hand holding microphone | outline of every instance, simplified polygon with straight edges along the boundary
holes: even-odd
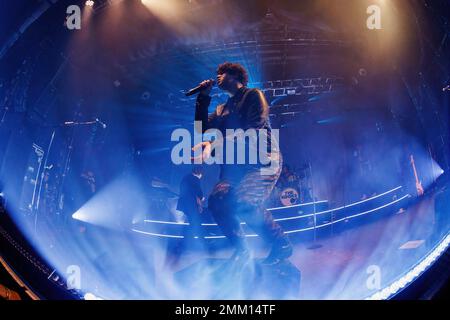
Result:
[[[193,88],[185,93],[186,96],[189,96],[199,93],[203,95],[209,95],[211,91],[213,86],[215,85],[215,81],[212,79],[208,79],[210,80],[205,80],[200,83],[197,87]]]

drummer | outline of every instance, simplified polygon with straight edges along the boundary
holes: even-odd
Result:
[[[278,181],[278,185],[280,188],[284,188],[289,186],[294,187],[298,187],[294,184],[296,183],[298,179],[295,173],[291,170],[289,165],[283,165],[282,171],[280,177]]]

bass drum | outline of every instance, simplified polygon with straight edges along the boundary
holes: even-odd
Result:
[[[289,206],[297,204],[299,200],[299,193],[296,189],[292,188],[284,188],[280,194],[280,201],[283,206]]]

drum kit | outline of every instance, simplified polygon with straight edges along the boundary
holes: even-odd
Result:
[[[311,175],[309,173],[309,165],[305,165],[296,170],[292,170],[287,166],[283,167],[282,172],[277,184],[274,189],[272,196],[272,204],[277,206],[280,205],[286,207],[312,201]]]

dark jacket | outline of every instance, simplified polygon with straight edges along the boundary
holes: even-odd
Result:
[[[196,103],[195,116],[195,121],[201,121],[203,133],[209,129],[215,128],[221,131],[224,137],[226,129],[241,129],[246,130],[251,128],[256,129],[267,129],[267,146],[269,152],[278,152],[278,146],[271,146],[271,128],[269,118],[269,106],[261,90],[242,87],[234,96],[229,98],[226,103],[218,106],[214,112],[208,115],[208,110],[211,100],[211,96],[198,95]],[[245,173],[248,168],[254,168],[260,165],[246,166],[241,166],[238,168],[234,165],[230,166],[225,164],[221,166],[221,178],[225,178],[224,176],[231,172],[238,174],[237,171],[241,170]]]
[[[268,129],[270,132],[269,111],[269,107],[263,93],[259,90],[242,87],[234,96],[229,98],[227,102],[218,106],[215,111],[208,115],[208,108],[212,97],[203,95],[198,95],[196,104],[195,117],[195,121],[202,121],[203,132],[212,128],[216,128],[222,131],[222,134],[225,134],[225,129],[236,129],[240,128],[246,130],[250,128],[259,129]]]

